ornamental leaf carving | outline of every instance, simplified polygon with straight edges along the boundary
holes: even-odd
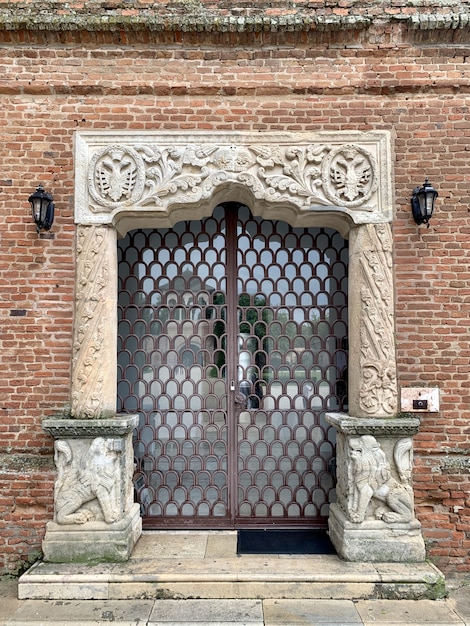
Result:
[[[360,408],[365,414],[376,415],[394,415],[397,410],[397,380],[395,350],[393,307],[392,237],[389,225],[369,225],[361,227],[362,237],[360,269],[362,274],[361,303],[362,308],[360,338],[360,361],[361,381],[359,393]]]
[[[352,144],[336,146],[328,144],[279,145],[274,144],[218,145],[212,143],[177,145],[113,145],[103,148],[94,155],[89,164],[88,182],[92,211],[96,213],[127,209],[165,209],[176,197],[178,202],[195,202],[210,197],[218,186],[226,182],[243,184],[250,187],[259,199],[270,201],[285,201],[301,208],[336,205],[349,210],[372,210],[368,203],[377,188],[378,175],[376,159],[366,148]]]
[[[157,148],[150,156],[150,150],[143,148],[143,157],[145,161],[152,165],[146,169],[146,185],[145,194],[142,200],[143,205],[154,204],[158,206],[162,206],[164,197],[183,191],[190,192],[184,197],[193,196],[196,200],[200,194],[198,187],[202,180],[202,176],[193,174],[189,172],[184,171],[184,150],[173,148],[167,148],[160,151]]]
[[[108,283],[108,268],[106,260],[102,260],[101,249],[105,235],[104,231],[106,227],[79,227],[77,236],[78,240],[77,249],[77,285],[74,334],[72,363],[74,387],[72,393],[72,415],[88,418],[93,418],[98,416],[100,412],[100,404],[103,381],[101,368],[97,366],[103,355],[104,330],[103,325],[106,318],[104,314],[105,306],[103,299],[103,291]]]

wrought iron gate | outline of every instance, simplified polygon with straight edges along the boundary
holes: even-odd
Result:
[[[239,527],[251,525],[325,526],[334,485],[331,468],[334,457],[334,431],[323,418],[326,410],[345,410],[347,399],[347,244],[336,231],[314,228],[292,228],[286,223],[253,217],[246,206],[229,203],[217,207],[210,219],[180,222],[170,229],[134,231],[120,242],[119,285],[118,410],[140,413],[140,424],[135,438],[136,492],[146,527]]]

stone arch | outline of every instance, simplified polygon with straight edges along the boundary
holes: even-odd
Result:
[[[354,223],[352,219],[346,212],[340,210],[318,211],[312,212],[302,211],[299,207],[288,201],[272,201],[268,202],[258,199],[250,188],[245,186],[239,182],[227,181],[214,188],[211,196],[197,202],[180,203],[176,197],[174,202],[170,202],[166,211],[142,211],[137,215],[127,211],[119,211],[114,215],[111,223],[118,233],[118,237],[122,237],[130,230],[137,228],[165,228],[174,226],[178,221],[189,219],[201,220],[210,216],[217,205],[229,202],[237,202],[250,207],[254,214],[264,219],[285,221],[294,227],[302,226],[331,228],[337,230],[346,240]]]

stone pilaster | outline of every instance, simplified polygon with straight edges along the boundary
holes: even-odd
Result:
[[[392,246],[392,236],[390,224],[365,224],[351,229],[350,236],[349,281],[352,286],[348,294],[349,317],[349,410],[351,415],[362,417],[389,417],[397,414],[398,400],[394,323],[394,300]]]
[[[117,235],[114,228],[105,225],[77,226],[76,295],[74,330],[72,384],[72,417],[80,419],[97,419],[114,415],[116,410],[117,384],[116,380],[117,354],[116,344],[117,328]]]
[[[142,529],[139,506],[133,502],[133,455],[132,432],[138,421],[138,415],[116,416],[116,374],[117,364],[116,347],[117,325],[117,232],[109,225],[79,226],[77,230],[76,289],[71,400],[72,419],[48,419],[43,422],[43,429],[55,439],[54,447],[57,472],[54,494],[54,520],[47,525],[43,548],[45,560],[53,562],[85,562],[99,560],[120,561],[128,559]]]
[[[349,415],[329,413],[326,420],[336,427],[337,501],[330,506],[329,527],[330,537],[338,553],[348,561],[367,561],[418,562],[425,559],[425,548],[419,521],[415,518],[412,481],[413,461],[413,437],[418,430],[420,420],[397,418],[398,400],[394,323],[394,296],[391,224],[369,223],[356,226],[350,230],[350,255],[349,276],[352,287],[349,292]]]

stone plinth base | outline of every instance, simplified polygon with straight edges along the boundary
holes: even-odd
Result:
[[[421,532],[421,525],[417,519],[407,523],[386,524],[382,521],[376,520],[367,520],[359,524],[350,522],[338,506],[334,504],[330,506],[329,525],[329,536],[336,550],[341,557],[348,561],[381,562],[421,562],[425,560],[425,547]]]
[[[113,418],[84,420],[51,418],[43,422],[43,429],[55,438],[54,448],[57,476],[54,494],[55,513],[53,521],[47,524],[43,547],[45,561],[63,563],[99,561],[124,561],[128,559],[141,533],[142,525],[139,505],[133,502],[133,457],[132,432],[138,421],[138,415],[118,415]]]
[[[51,522],[47,524],[45,537],[42,545],[45,561],[57,563],[75,563],[80,562],[103,561],[119,562],[128,560],[142,532],[142,524],[139,505],[135,504],[127,514],[117,522],[110,524],[100,521],[89,522],[85,525],[71,524],[66,526]]]

